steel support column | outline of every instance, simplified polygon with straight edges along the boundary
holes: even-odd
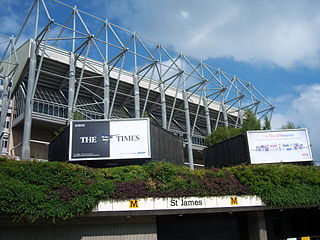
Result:
[[[210,117],[208,105],[208,102],[206,96],[204,96],[203,99],[203,101],[205,112],[206,125],[207,129],[207,135],[211,134],[212,129],[211,131]]]
[[[136,47],[137,40],[136,33],[133,34],[133,38],[134,58],[134,72],[133,76],[134,94],[134,106],[135,118],[140,118],[140,104],[139,87],[138,71],[137,60],[137,45]]]
[[[26,101],[25,105],[24,122],[23,138],[22,147],[22,152],[21,159],[24,160],[30,160],[30,142],[31,134],[32,116],[32,112],[33,102],[32,95],[35,81],[36,73],[36,42],[33,40],[31,40],[31,43],[29,69],[28,77],[27,90]]]
[[[73,52],[70,53],[69,64],[69,81],[68,100],[68,121],[71,121],[73,118],[73,106],[74,102],[75,84],[75,57]]]
[[[185,114],[185,122],[187,134],[187,139],[188,157],[189,165],[190,169],[194,169],[193,157],[192,144],[191,132],[190,117],[189,109],[188,94],[186,90],[186,85],[185,80],[183,74],[180,76],[184,79],[182,79],[183,83],[183,95]],[[183,65],[182,68],[183,70]]]
[[[239,115],[240,125],[242,128],[243,122],[243,111],[240,107],[239,111]]]
[[[103,71],[104,85],[104,101],[103,99],[104,107],[104,118],[106,119],[111,118],[111,111],[109,115],[110,101],[110,85],[109,72],[109,68],[106,62],[105,63],[103,67]]]
[[[140,118],[140,103],[139,88],[138,77],[135,73],[133,77],[134,91],[134,104],[135,114],[135,118]]]
[[[160,98],[161,106],[162,123],[162,126],[165,130],[167,127],[167,122],[166,107],[166,103],[164,87],[164,84],[161,79],[160,81],[161,81],[159,86],[160,94],[161,100]]]
[[[228,127],[228,119],[225,103],[225,93],[222,93],[222,98],[221,103],[223,115],[224,123],[225,127]]]
[[[3,79],[3,87],[2,104],[1,108],[0,127],[0,154],[3,154],[2,149],[3,151],[4,128],[5,130],[6,119],[8,111],[9,105],[9,77],[5,76]]]
[[[161,46],[159,43],[158,47],[159,61],[160,62],[158,70],[159,70],[158,75],[159,73],[159,77],[160,85],[159,83],[160,99],[161,107],[162,123],[162,127],[165,129],[167,129],[167,117],[166,104],[165,93],[165,89],[164,82],[162,78],[162,57],[161,50]]]

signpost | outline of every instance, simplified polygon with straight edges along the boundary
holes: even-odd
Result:
[[[288,162],[292,162],[313,161],[312,156],[310,144],[308,136],[307,129],[291,129],[293,130],[271,131],[247,131],[247,137],[251,164],[269,163]]]
[[[149,119],[145,118],[140,119],[125,119],[103,120],[82,120],[72,121],[70,125],[69,152],[69,161],[97,160],[120,159],[143,159],[151,157],[150,144],[150,126]]]

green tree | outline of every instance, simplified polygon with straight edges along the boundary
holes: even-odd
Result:
[[[75,111],[73,113],[73,120],[84,120],[84,118],[83,114],[79,113],[81,112]]]
[[[295,129],[300,127],[298,126],[297,128],[296,126],[293,122],[289,121],[288,121],[280,127],[282,128],[280,129]]]
[[[208,145],[211,145],[219,143],[236,136],[241,134],[245,132],[243,130],[242,128],[224,127],[219,127],[209,135],[207,136],[206,141]]]
[[[219,127],[209,135],[207,136],[206,141],[208,145],[211,145],[219,143],[229,139],[236,136],[244,133],[249,130],[261,130],[261,125],[260,120],[257,119],[255,114],[250,110],[246,110],[244,116],[243,124],[242,128],[224,127]],[[270,122],[268,122],[267,121],[268,125],[264,125],[270,129]]]
[[[253,130],[261,130],[261,125],[260,120],[258,120],[256,116],[252,110],[246,110],[244,114],[244,118],[242,127],[244,131]]]
[[[55,130],[57,131],[54,131],[54,137],[56,137],[60,135],[61,133],[62,135],[62,133],[66,128],[66,126],[62,126],[64,127],[61,127]]]
[[[264,125],[262,129],[265,130],[271,130],[271,125],[270,121],[266,115],[264,118]]]

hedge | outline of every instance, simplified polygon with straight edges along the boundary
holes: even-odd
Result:
[[[132,166],[103,169],[94,169],[73,164],[54,162],[20,161],[0,159],[0,215],[13,216],[16,221],[23,217],[32,222],[39,218],[60,218],[65,219],[88,213],[102,200],[139,198],[148,197],[175,197],[200,196],[249,195],[257,195],[269,206],[273,207],[320,206],[320,168],[280,164],[276,165],[241,165],[224,169],[194,170],[166,163],[151,163],[139,166]]]

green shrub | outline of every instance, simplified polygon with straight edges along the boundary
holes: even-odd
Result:
[[[230,168],[230,170],[237,179],[241,182],[248,185],[251,194],[259,196],[267,205],[280,207],[299,206],[313,206],[320,205],[320,167],[304,166],[300,166],[289,164],[271,164],[269,165],[252,165],[250,166],[242,165]]]
[[[88,212],[96,205],[100,198],[104,197],[111,193],[106,194],[106,189],[111,192],[113,187],[110,187],[105,189],[101,186],[106,186],[107,182],[102,175],[97,174],[96,170],[71,164],[54,162],[52,163],[47,163],[31,161],[26,161],[2,160],[0,163],[0,215],[12,215],[23,216],[32,221],[40,217],[52,217],[67,218]]]
[[[67,218],[88,213],[93,209],[99,201],[111,199],[124,199],[150,197],[175,197],[200,196],[249,195],[257,195],[269,206],[276,207],[307,206],[320,206],[320,167],[308,167],[285,164],[261,165],[241,165],[222,169],[194,170],[164,162],[158,163],[151,163],[140,166],[132,166],[104,169],[93,169],[73,164],[53,162],[14,161],[14,160],[0,159],[0,215],[12,216],[17,220],[23,217],[31,221],[41,218]]]
[[[129,166],[119,167],[102,169],[101,168],[100,173],[104,175],[105,179],[108,179],[117,182],[117,181],[121,182],[140,181],[145,179],[148,177],[147,174],[144,169],[143,166],[137,165],[133,165]]]

